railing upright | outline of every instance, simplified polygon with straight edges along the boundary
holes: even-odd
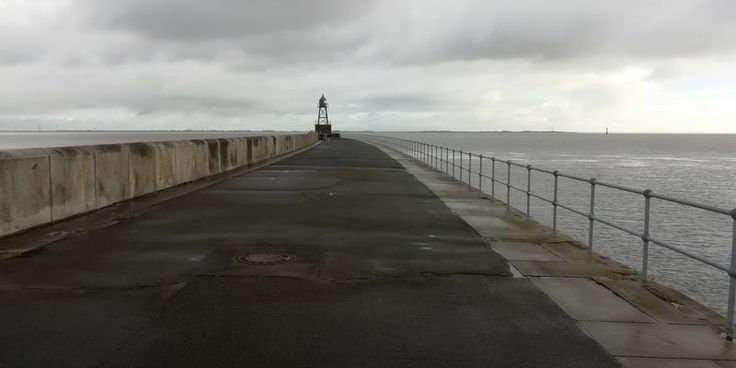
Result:
[[[462,182],[463,180],[463,151],[459,151],[460,160],[459,165],[459,181]]]
[[[495,186],[496,182],[495,175],[495,165],[496,159],[494,155],[493,157],[491,157],[492,164],[491,171],[491,195],[492,201],[495,201]]]
[[[479,155],[479,163],[478,180],[479,178],[478,188],[479,192],[483,193],[482,187],[483,167],[483,154]]]
[[[732,234],[731,255],[729,277],[729,288],[727,312],[727,335],[732,338],[734,330],[734,307],[736,296],[736,274],[733,273],[736,268],[736,208],[730,212],[732,219]]]
[[[434,149],[434,145],[430,144],[429,145],[429,150],[428,161],[428,165],[432,168],[434,168],[433,164],[434,160],[434,155],[433,153]]]
[[[452,177],[455,178],[455,166],[456,168],[455,159],[455,155],[456,151],[453,147],[452,152]]]
[[[593,248],[593,238],[595,215],[595,196],[596,178],[592,178],[590,181],[590,210],[588,218],[589,220],[588,248],[588,252],[592,252]]]
[[[649,246],[650,239],[649,237],[650,219],[651,197],[651,190],[648,189],[644,191],[645,202],[644,215],[644,227],[642,237],[643,252],[642,259],[642,270],[641,275],[644,282],[648,281],[648,268]]]
[[[445,147],[445,154],[446,158],[445,163],[445,173],[449,175],[449,148]]]
[[[511,160],[507,161],[507,180],[506,184],[507,188],[507,198],[506,203],[507,211],[511,210],[510,209],[511,178]]]
[[[557,235],[557,226],[558,204],[558,190],[559,174],[558,170],[553,172],[554,178],[553,201],[552,203],[553,207],[553,235]]]
[[[528,165],[526,166],[527,170],[527,180],[526,201],[526,216],[528,220],[530,217],[530,213],[531,191],[531,170],[532,166]]]
[[[472,190],[472,153],[470,152],[468,152],[468,189],[471,190]]]

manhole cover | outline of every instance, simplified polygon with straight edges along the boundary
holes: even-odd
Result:
[[[259,252],[257,253],[251,253],[242,255],[235,257],[236,261],[247,264],[258,265],[273,265],[286,263],[296,261],[296,256],[283,252]]]

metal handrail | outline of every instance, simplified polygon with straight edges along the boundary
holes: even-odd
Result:
[[[616,184],[598,181],[594,178],[589,179],[569,174],[536,167],[518,162],[481,155],[417,141],[385,136],[363,135],[369,141],[401,152],[457,179],[455,172],[459,169],[459,180],[463,182],[464,171],[470,189],[475,174],[478,179],[478,190],[482,191],[482,179],[491,180],[491,199],[496,200],[495,185],[506,186],[506,208],[511,209],[510,199],[511,189],[526,195],[526,217],[530,217],[531,197],[553,205],[553,234],[557,233],[558,207],[588,219],[588,250],[592,252],[593,246],[594,223],[600,223],[641,239],[643,252],[641,278],[645,283],[648,279],[649,244],[655,244],[727,273],[729,277],[728,305],[726,318],[728,335],[732,337],[734,330],[734,316],[736,309],[736,211],[656,193],[649,189],[642,190]],[[659,239],[652,237],[649,232],[652,198],[731,217],[733,222],[730,265],[726,266]],[[604,187],[643,196],[645,202],[643,231],[632,230],[616,223],[602,218],[595,214],[596,186]],[[559,177],[589,184],[590,188],[589,208],[587,212],[559,203],[558,198]],[[553,198],[550,199],[531,191],[532,171],[554,176]],[[527,184],[525,189],[512,184],[512,167],[527,169]],[[496,163],[504,164],[507,168],[506,182],[496,177]],[[483,174],[483,159],[491,159],[491,175]],[[478,172],[472,170],[472,157],[479,158]],[[463,167],[463,157],[467,154],[468,167]],[[459,154],[459,165],[455,162]]]

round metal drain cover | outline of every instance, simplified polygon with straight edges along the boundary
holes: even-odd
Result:
[[[236,260],[241,263],[257,265],[273,265],[287,263],[296,260],[295,256],[287,253],[281,252],[259,252],[257,253],[252,253],[241,255],[236,257]]]

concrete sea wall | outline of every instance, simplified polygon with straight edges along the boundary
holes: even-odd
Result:
[[[318,137],[313,133],[146,143],[135,143],[107,145],[0,151],[0,237],[37,226],[49,223],[164,189],[261,162],[315,143]]]

